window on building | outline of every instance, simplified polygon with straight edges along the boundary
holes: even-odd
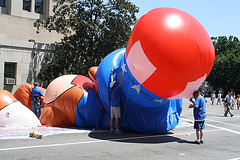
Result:
[[[35,12],[38,13],[43,14],[43,0],[35,0]]]
[[[4,67],[4,84],[9,85],[15,85],[16,83],[16,75],[17,63],[15,63],[5,62]]]
[[[0,0],[0,7],[6,7],[6,0]]]
[[[31,12],[31,0],[23,0],[23,10],[27,10],[27,11]]]

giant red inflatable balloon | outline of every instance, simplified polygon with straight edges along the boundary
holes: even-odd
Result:
[[[191,97],[194,90],[197,90],[209,74],[214,63],[215,56],[213,44],[208,34],[202,25],[193,17],[189,14],[178,9],[170,8],[158,8],[149,12],[140,18],[134,27],[129,39],[127,46],[126,53],[127,64],[131,72],[137,81],[144,87],[151,92],[161,97],[169,99],[175,99]]]

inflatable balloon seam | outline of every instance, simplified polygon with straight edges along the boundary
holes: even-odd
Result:
[[[80,88],[79,86],[75,85],[73,85],[73,86],[69,88],[56,97],[55,99],[47,103],[44,102],[46,105],[52,103],[58,99],[60,97],[66,92],[71,89],[71,88],[76,87]],[[82,89],[83,88],[81,88],[81,89]]]

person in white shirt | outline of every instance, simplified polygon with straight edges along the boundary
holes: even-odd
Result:
[[[224,100],[224,112],[225,110],[224,116],[228,117],[227,116],[228,112],[232,118],[233,116],[233,115],[230,111],[230,107],[234,101],[233,97],[232,99],[232,94],[234,93],[230,92],[226,95],[226,96]]]
[[[212,106],[214,103],[215,97],[215,93],[213,92],[212,91],[211,96]]]
[[[217,97],[217,104],[218,106],[218,102],[221,106],[221,95],[222,97],[221,91],[219,91]]]

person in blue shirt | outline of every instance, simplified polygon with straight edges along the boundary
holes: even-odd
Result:
[[[205,127],[206,109],[206,102],[204,97],[202,96],[201,95],[199,91],[194,91],[193,94],[194,99],[195,97],[195,101],[192,100],[192,98],[190,98],[190,102],[194,103],[192,104],[191,105],[190,103],[189,108],[194,108],[193,112],[194,116],[194,129],[196,129],[196,133],[197,141],[196,139],[195,143],[200,144],[202,143],[203,145],[203,130]]]
[[[43,96],[43,93],[41,89],[39,88],[40,84],[37,82],[34,83],[34,88],[32,88],[31,93],[31,105],[32,111],[39,119],[41,112],[41,104],[40,97]]]
[[[117,82],[113,80],[113,75],[114,69],[112,69],[111,74],[111,81],[110,86],[111,90],[110,101],[111,117],[110,122],[110,133],[121,134],[121,131],[119,129],[119,120],[121,116],[120,103],[120,94],[119,94],[121,86],[122,86],[122,76],[120,72],[119,74],[120,78],[120,82],[118,86],[117,83]],[[116,131],[114,131],[113,126],[114,119],[115,119],[115,123]]]

